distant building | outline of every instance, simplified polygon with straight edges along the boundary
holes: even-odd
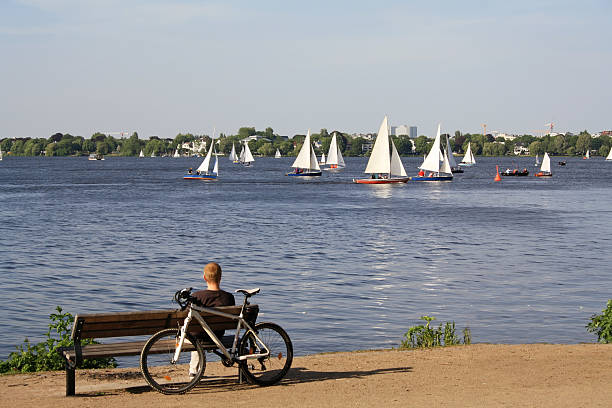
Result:
[[[410,134],[411,129],[414,128],[415,130],[415,135],[416,133],[416,127],[410,127],[407,125],[401,125],[399,126],[391,126],[390,129],[390,135],[395,136],[409,136]]]
[[[348,135],[352,138],[362,138],[367,140],[371,140],[375,139],[376,135],[377,134],[371,133],[365,133],[367,134],[361,133],[356,133]]]
[[[600,132],[601,136],[607,136],[612,137],[612,130],[605,130],[607,131],[602,131]]]
[[[410,129],[410,127],[406,125],[401,125],[396,128],[396,132],[395,134],[396,136],[409,135]]]
[[[504,140],[510,141],[514,140],[517,136],[512,134],[502,133],[497,133],[497,137],[501,137],[505,139]]]
[[[373,143],[369,142],[367,142],[362,144],[362,153],[365,153],[371,151],[373,147]]]
[[[519,144],[516,144],[514,148],[514,155],[528,155],[529,153],[529,149],[526,147]]]
[[[265,137],[266,136],[256,135],[252,135],[240,140],[243,142],[257,141],[260,140],[270,141],[271,140]]]
[[[417,126],[410,126],[409,131],[409,137],[412,139],[416,139],[417,137]],[[414,152],[414,148],[413,146],[413,150]],[[414,147],[414,142],[413,145]]]

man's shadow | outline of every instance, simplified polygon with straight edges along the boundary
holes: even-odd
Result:
[[[278,382],[275,386],[282,386],[295,385],[304,383],[317,382],[329,380],[365,378],[378,375],[381,375],[412,372],[412,367],[398,367],[367,370],[337,371],[320,371],[310,370],[303,367],[293,367],[282,380]],[[211,392],[228,392],[245,389],[258,387],[258,385],[249,383],[245,381],[240,383],[236,375],[229,375],[216,377],[209,379],[204,378],[198,385],[188,392],[198,394],[205,394]],[[125,391],[135,394],[155,391],[148,386],[129,387]]]

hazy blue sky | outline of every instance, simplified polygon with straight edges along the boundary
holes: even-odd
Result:
[[[479,132],[485,122],[490,130],[533,133],[552,120],[559,131],[598,131],[612,128],[612,0],[421,1],[297,1],[79,0],[0,0],[0,137],[19,136],[47,137],[54,132],[67,132],[88,137],[95,131],[138,131],[141,136],[174,137],[178,132],[211,133],[214,125],[221,132],[235,132],[240,126],[271,127],[278,133],[287,135],[325,128],[352,132],[375,131],[386,113],[392,125],[418,125],[420,134],[433,135],[439,121],[445,131]]]

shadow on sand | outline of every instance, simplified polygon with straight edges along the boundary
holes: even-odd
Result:
[[[294,385],[304,383],[333,380],[363,378],[372,376],[390,374],[412,372],[412,367],[402,367],[367,370],[339,371],[327,371],[323,372],[319,371],[309,370],[302,367],[295,367],[290,369],[287,375],[276,386],[283,386]],[[187,393],[204,394],[212,392],[228,392],[253,388],[257,388],[258,386],[244,382],[239,384],[237,376],[233,375],[217,377],[209,379],[205,377],[197,386]],[[137,394],[148,392],[155,392],[150,386],[139,386],[124,389],[126,392]]]

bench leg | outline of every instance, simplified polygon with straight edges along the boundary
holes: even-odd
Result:
[[[66,396],[74,396],[75,394],[75,367],[71,365],[69,361],[67,359],[66,364]]]

